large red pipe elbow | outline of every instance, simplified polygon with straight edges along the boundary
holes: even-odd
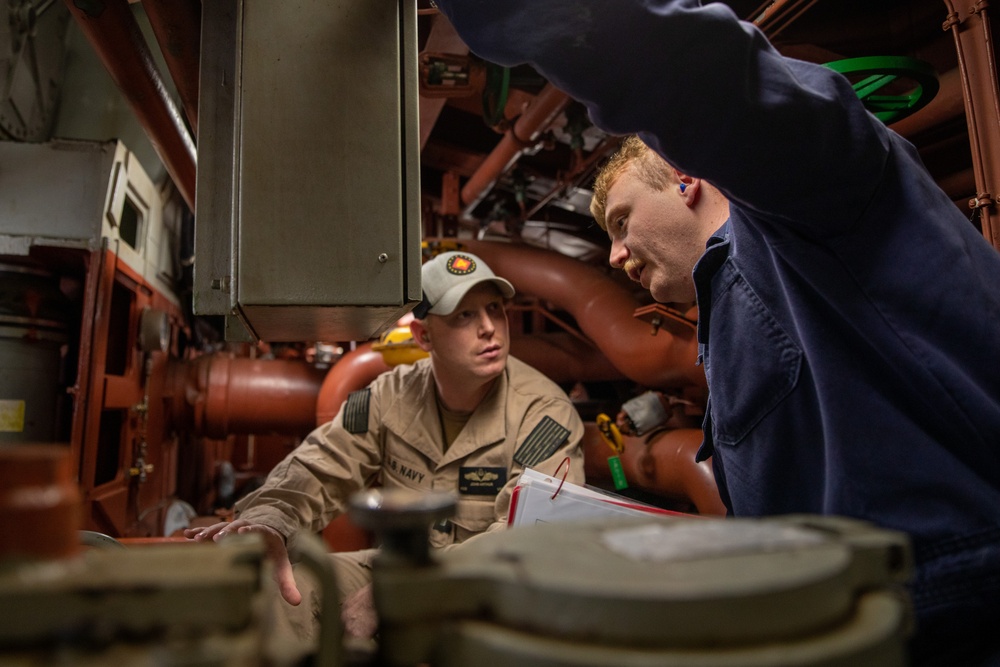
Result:
[[[688,387],[705,388],[706,382],[702,368],[696,365],[698,347],[694,328],[677,336],[661,329],[654,337],[651,325],[634,317],[634,312],[640,305],[630,292],[597,269],[577,260],[555,252],[518,245],[467,240],[461,240],[461,244],[486,261],[495,273],[510,280],[518,291],[534,295],[551,302],[570,313],[585,334],[622,374],[636,382],[649,388],[665,390]]]
[[[372,350],[372,343],[366,343],[343,355],[327,374],[319,391],[314,418],[316,427],[332,420],[351,392],[366,387],[379,375],[389,369],[381,354]]]

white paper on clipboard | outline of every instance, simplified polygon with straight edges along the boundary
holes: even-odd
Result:
[[[625,516],[634,517],[652,514],[678,515],[678,513],[638,503],[594,489],[567,482],[562,482],[560,478],[543,474],[527,467],[521,474],[512,496],[508,519],[509,527]]]

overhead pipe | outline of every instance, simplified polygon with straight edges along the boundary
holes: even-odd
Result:
[[[971,167],[938,179],[938,185],[953,201],[957,201],[961,200],[963,206],[967,204],[969,193],[975,191],[975,176],[974,171]]]
[[[982,233],[993,246],[1000,251],[1000,216],[996,215],[995,209],[1000,194],[1000,92],[992,31],[989,16],[990,6],[986,0],[978,0],[963,13],[957,11],[952,0],[944,0],[948,14],[941,28],[951,31],[954,38],[962,80],[964,100],[972,154],[972,164],[975,176],[976,194],[969,202],[969,207],[980,213]]]
[[[191,210],[194,210],[196,173],[196,149],[177,108],[168,93],[146,42],[126,0],[95,0],[88,2],[65,0],[67,6],[114,81],[125,97],[175,184]]]
[[[200,65],[201,0],[140,0],[148,18],[166,64],[177,90],[188,121],[193,131],[197,136]]]
[[[541,372],[556,383],[583,382],[598,382],[622,380],[626,378],[598,348],[562,331],[511,337],[511,354]]]
[[[224,354],[202,355],[190,361],[173,363],[169,370],[168,385],[172,402],[170,413],[175,421],[175,427],[183,428],[194,434],[215,438],[223,438],[231,434],[261,434],[270,433],[305,434],[315,426],[317,398],[326,372],[303,361],[289,360],[235,358]]]
[[[570,313],[584,333],[624,376],[648,388],[662,390],[693,387],[704,391],[706,381],[702,367],[696,365],[698,347],[694,327],[672,331],[661,329],[655,336],[651,325],[634,317],[634,312],[641,305],[628,290],[596,268],[559,253],[520,245],[462,239],[460,244],[482,258],[497,274],[509,279],[518,291],[537,296]]]
[[[532,147],[540,134],[548,129],[570,102],[570,98],[551,84],[547,84],[539,93],[528,107],[518,118],[491,153],[485,159],[461,190],[462,203],[469,204],[477,201],[486,194],[495,182],[511,163],[517,159],[524,150]]]

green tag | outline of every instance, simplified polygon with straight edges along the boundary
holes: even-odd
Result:
[[[609,467],[611,472],[614,485],[617,490],[620,490],[628,487],[628,485],[622,465],[618,456],[616,455],[608,458]]]

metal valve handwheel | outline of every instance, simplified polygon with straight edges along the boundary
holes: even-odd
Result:
[[[939,88],[937,76],[933,69],[925,62],[905,56],[870,56],[833,61],[824,65],[846,76],[851,82],[856,93],[867,109],[883,122],[889,124],[901,120],[922,108],[934,98]]]

